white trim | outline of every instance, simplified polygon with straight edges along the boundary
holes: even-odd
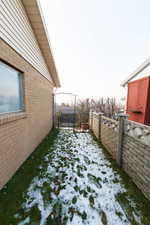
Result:
[[[51,75],[55,87],[60,87],[60,83],[56,67],[54,59],[50,42],[48,32],[46,27],[44,18],[42,10],[40,5],[40,1],[38,0],[21,0],[23,4],[26,11],[26,13],[30,21],[33,31],[34,32],[39,45],[40,49],[42,53],[46,63],[49,71]]]
[[[121,84],[121,86],[125,87],[129,81],[130,81],[134,78],[141,72],[150,65],[150,58],[149,58],[145,61],[143,61],[145,62],[141,64],[134,72],[129,75],[131,76],[127,76],[129,77],[125,79]]]

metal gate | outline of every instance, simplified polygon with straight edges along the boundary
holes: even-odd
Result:
[[[72,128],[70,127],[74,128],[76,126],[76,122],[75,115],[74,113],[68,113],[70,114],[62,112],[58,112],[57,115],[57,122],[56,126],[59,127],[68,127]]]
[[[77,112],[76,107],[76,95],[75,95],[71,93],[57,93],[55,94],[54,103],[54,112],[55,116],[54,117],[55,123],[55,127],[62,128],[60,127],[72,128],[76,128],[77,121],[77,117],[76,112]],[[59,95],[68,95],[72,97],[73,97],[73,101],[71,105],[67,104],[64,104],[64,103],[60,105],[57,103],[57,96]]]

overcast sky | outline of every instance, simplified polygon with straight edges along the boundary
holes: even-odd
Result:
[[[144,61],[149,57],[150,49],[150,31],[149,27],[150,15],[150,0],[65,0],[41,0],[41,3],[48,30],[51,43],[58,72],[61,82],[62,87],[61,90],[75,93],[82,97],[90,97],[95,96],[99,97],[106,96],[111,96],[122,97],[124,94],[123,88],[120,87],[120,83],[128,76]]]

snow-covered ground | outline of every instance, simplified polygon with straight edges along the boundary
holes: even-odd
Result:
[[[34,177],[27,191],[24,195],[25,201],[21,207],[24,212],[24,218],[19,212],[14,215],[20,221],[19,225],[34,224],[44,225],[49,224],[54,225],[53,221],[58,225],[128,225],[137,224],[142,225],[140,212],[137,211],[135,205],[132,201],[131,203],[133,211],[129,219],[127,215],[126,211],[122,208],[117,199],[117,196],[122,193],[126,193],[126,190],[121,180],[122,179],[118,173],[112,169],[111,162],[109,162],[103,152],[103,151],[93,139],[89,133],[79,133],[75,136],[72,130],[61,130],[53,146],[51,146],[51,151],[48,152],[39,168],[40,172],[38,177]],[[131,216],[133,219],[134,223],[131,222]],[[33,213],[37,215],[32,217]]]

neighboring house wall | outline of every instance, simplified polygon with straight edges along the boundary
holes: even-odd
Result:
[[[0,115],[0,189],[6,183],[20,166],[27,158],[49,132],[52,127],[52,92],[53,88],[50,82],[35,69],[14,50],[2,40],[0,40],[0,58],[4,60],[11,65],[24,72],[25,101],[25,105],[26,111],[21,113],[17,113]]]
[[[0,0],[0,37],[5,41],[14,49],[25,59],[37,70],[44,76],[49,80],[52,82],[52,80],[46,64],[43,57],[34,34],[32,28],[30,24],[24,8],[22,4],[21,0]]]
[[[103,116],[99,116],[99,122],[98,119],[97,114],[95,115],[90,114],[90,128],[96,136],[100,138],[101,143],[106,147],[109,152],[115,160],[120,161],[118,156],[122,155],[120,163],[123,168],[129,175],[135,183],[148,199],[150,200],[150,127],[142,124],[127,120],[122,117],[121,118],[120,122],[111,119]],[[97,128],[98,125],[100,129]],[[99,134],[98,132],[99,129]]]

